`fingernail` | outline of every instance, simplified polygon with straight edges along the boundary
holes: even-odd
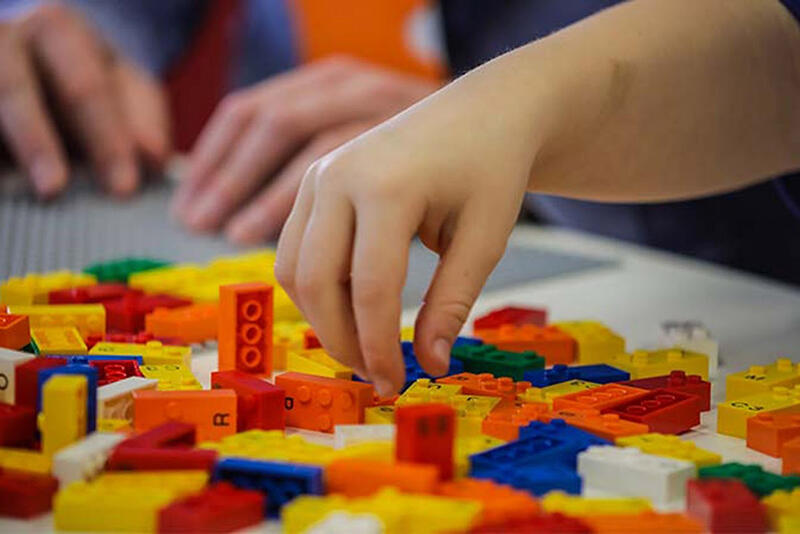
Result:
[[[433,354],[435,358],[441,365],[443,369],[447,369],[449,365],[451,345],[445,338],[439,338],[434,341],[433,346]]]
[[[216,201],[213,197],[207,195],[200,198],[195,207],[189,212],[188,219],[188,224],[194,228],[202,228],[210,226],[217,217],[218,205]]]
[[[43,196],[51,195],[59,191],[62,187],[65,180],[64,171],[56,159],[48,155],[42,155],[35,159],[30,168],[30,174],[38,193]]]
[[[394,393],[394,389],[392,385],[388,380],[381,378],[375,378],[373,384],[379,396],[386,397],[391,395]]]

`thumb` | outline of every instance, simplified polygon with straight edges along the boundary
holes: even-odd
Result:
[[[123,114],[128,124],[132,136],[140,153],[148,164],[158,167],[163,166],[171,150],[169,113],[165,95],[158,82],[147,73],[123,60],[116,64],[116,77]]]

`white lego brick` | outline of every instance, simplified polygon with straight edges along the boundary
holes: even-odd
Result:
[[[388,441],[394,441],[396,426],[391,424],[379,424],[351,425],[335,425],[334,438],[334,448],[339,449],[352,445],[365,442]]]
[[[15,367],[32,359],[36,356],[25,352],[17,351],[4,348],[0,348],[0,402],[10,404],[14,404],[15,400]]]
[[[661,332],[660,341],[662,345],[669,348],[674,347],[707,355],[709,360],[709,377],[716,377],[718,373],[719,361],[719,342],[712,338],[708,329],[701,323],[697,321],[666,321],[661,324]]]
[[[99,387],[97,391],[98,403],[98,417],[105,419],[120,419],[133,420],[133,401],[132,392],[137,391],[156,388],[159,380],[140,377],[129,377],[124,379]]]
[[[95,432],[81,440],[60,450],[52,458],[52,473],[59,481],[62,487],[71,482],[90,479],[100,472],[113,448],[127,437],[122,433],[107,433]]]
[[[366,514],[354,514],[339,511],[328,514],[323,519],[309,527],[305,532],[307,534],[338,534],[342,533],[355,534],[383,534],[385,530],[382,521],[374,515]]]
[[[585,485],[589,487],[612,492],[619,495],[643,497],[648,498],[656,505],[663,505],[685,499],[687,481],[695,476],[696,469],[693,463],[675,459],[646,454],[635,448],[608,446],[592,446],[578,455],[577,469]]]

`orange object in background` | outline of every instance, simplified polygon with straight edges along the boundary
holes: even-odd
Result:
[[[603,534],[637,534],[642,532],[668,534],[699,534],[706,531],[705,527],[699,521],[686,515],[678,513],[659,513],[652,511],[648,511],[637,514],[617,515],[592,515],[582,516],[581,520],[591,527],[592,532]]]
[[[218,370],[236,370],[262,377],[268,377],[272,374],[273,330],[273,286],[255,282],[220,286],[219,294],[218,353]]]
[[[789,474],[800,475],[800,438],[795,438],[783,444],[781,448],[782,468],[782,474],[787,475]]]
[[[400,491],[420,493],[432,493],[439,479],[438,469],[436,465],[403,462],[393,463],[360,458],[352,459],[345,458],[332,461],[325,469],[325,478],[328,492],[342,494],[349,498],[366,496],[375,493],[384,487],[393,487]]]
[[[0,313],[0,347],[15,350],[21,349],[30,343],[30,326],[28,316],[24,315]]]
[[[509,486],[497,483],[491,480],[483,480],[467,478],[442,482],[436,489],[437,494],[447,497],[476,500],[482,504],[482,509],[476,526],[501,526],[510,522],[526,520],[536,516],[539,512],[539,505],[537,500],[526,491],[517,490]]]
[[[145,317],[145,331],[157,337],[177,337],[187,344],[203,342],[216,339],[219,319],[217,303],[201,303],[175,308],[157,308]]]
[[[532,351],[545,358],[547,367],[557,364],[570,364],[575,361],[577,352],[577,343],[570,335],[555,326],[542,327],[529,324],[521,325],[505,324],[495,329],[481,330],[475,331],[475,336],[481,339],[484,343],[496,346],[499,350],[515,352]]]
[[[518,393],[522,393],[531,386],[530,382],[525,381],[515,382],[510,377],[504,377],[496,378],[490,373],[482,373],[478,374],[466,372],[436,379],[436,383],[462,385],[462,394],[471,395],[483,395],[499,397],[514,400]]]
[[[212,390],[170,391],[140,390],[132,393],[134,401],[134,429],[138,433],[148,430],[167,422],[174,421],[193,424],[196,428],[196,441],[216,441],[237,432],[237,398],[235,392],[229,389],[216,389]]]
[[[796,438],[800,438],[800,413],[777,413],[761,413],[747,419],[747,428],[746,441],[748,447],[774,457],[779,457],[784,443]]]
[[[602,411],[607,408],[642,397],[650,393],[650,391],[638,388],[613,383],[609,383],[595,388],[558,397],[553,400],[553,410],[568,409],[576,409],[578,410],[590,408]]]

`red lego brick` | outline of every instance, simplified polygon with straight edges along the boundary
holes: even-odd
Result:
[[[436,383],[463,385],[462,393],[468,395],[482,395],[500,397],[507,399],[514,400],[518,394],[522,393],[530,387],[532,383],[525,381],[514,382],[511,378],[507,377],[496,378],[490,373],[483,373],[477,374],[465,372],[445,377],[436,379]]]
[[[668,375],[619,382],[617,383],[648,390],[661,389],[667,389],[698,396],[700,399],[701,411],[706,411],[710,410],[711,385],[710,382],[703,380],[700,375],[686,375],[685,371],[679,370],[674,370]]]
[[[496,347],[500,350],[515,352],[533,351],[544,358],[548,366],[559,364],[569,364],[575,362],[577,351],[577,343],[570,335],[555,326],[518,325],[506,324],[495,329],[475,330],[475,335],[485,343]]]
[[[553,514],[543,514],[528,519],[511,521],[501,524],[486,525],[474,528],[470,530],[471,533],[480,534],[525,534],[536,533],[561,534],[589,534],[593,532],[589,526],[578,518],[566,516],[559,513]]]
[[[285,391],[281,388],[261,379],[240,371],[232,370],[211,372],[211,388],[233,389],[237,396],[237,432],[253,429],[259,429],[268,430],[285,428]]]
[[[307,349],[322,348],[321,343],[312,328],[310,328],[305,330],[304,335],[304,348]]]
[[[264,494],[258,491],[240,489],[226,482],[220,482],[208,487],[202,492],[176,501],[159,511],[157,532],[162,533],[189,533],[202,532],[219,533],[230,532],[258,524],[263,521],[266,504]]]
[[[270,376],[273,368],[273,286],[262,283],[248,283],[220,286],[218,340],[219,370],[237,370],[258,376]]]
[[[784,443],[800,436],[800,413],[760,413],[747,419],[747,431],[746,438],[748,447],[774,457],[779,457]]]
[[[673,390],[660,389],[651,391],[646,395],[631,401],[602,410],[604,414],[610,413],[619,415],[620,418],[639,423],[647,424],[652,432],[671,434],[680,434],[700,424],[700,400],[698,396],[681,393]]]
[[[767,532],[768,528],[767,518],[764,509],[756,496],[739,479],[721,479],[706,478],[689,480],[687,490],[687,514],[700,520],[711,533],[738,533],[743,532],[754,533]]]
[[[0,516],[20,518],[30,518],[48,512],[52,507],[52,499],[58,488],[58,481],[53,476],[23,471],[0,469]]]
[[[649,391],[639,388],[611,383],[594,388],[557,397],[553,401],[553,407],[555,410],[564,409],[585,409],[590,408],[602,411],[605,409],[631,401],[647,395]]]
[[[129,333],[134,333],[144,330],[145,324],[145,316],[158,308],[174,308],[191,305],[192,301],[167,295],[148,295],[126,294],[124,298],[102,302],[106,310],[106,318],[107,330]]]
[[[275,384],[285,390],[286,425],[332,433],[336,424],[360,424],[364,422],[364,409],[372,405],[374,389],[371,384],[293,372],[288,372],[276,376]]]
[[[142,290],[133,289],[121,283],[102,283],[91,286],[85,286],[56,290],[50,292],[48,298],[48,304],[75,304],[102,303],[106,301],[120,299],[128,295],[138,296],[143,294]]]
[[[15,404],[18,406],[27,406],[36,410],[38,392],[38,374],[40,370],[63,366],[67,364],[67,359],[59,357],[45,357],[41,358],[36,358],[15,367]]]
[[[19,406],[5,403],[0,403],[0,447],[28,447],[34,442],[36,435],[36,414],[34,409],[28,406],[22,405]]]
[[[190,448],[194,446],[196,442],[196,429],[194,425],[188,423],[178,422],[167,422],[123,441],[118,446],[149,448]]]
[[[545,326],[547,322],[547,310],[540,308],[510,307],[505,307],[500,309],[494,310],[483,316],[476,318],[473,323],[473,330],[479,330],[494,329],[506,324],[517,325],[517,326],[528,324],[538,326]]]
[[[194,449],[195,439],[195,425],[177,422],[169,422],[161,425],[143,433],[120,442],[111,453],[106,463],[106,468],[110,470],[168,470],[199,469],[211,471],[216,463],[218,452],[208,449]]]
[[[0,347],[15,350],[21,349],[30,343],[30,328],[28,316],[24,315],[0,313]]]
[[[782,474],[787,475],[791,474],[796,475],[800,475],[800,438],[795,438],[784,443],[781,448],[782,468]]]
[[[396,439],[395,446],[397,462],[406,462],[432,464],[438,467],[441,479],[448,480],[452,478],[454,469],[453,456],[455,428],[455,413],[453,408],[444,404],[431,404],[406,405],[397,407],[395,414],[396,429]]]
[[[102,386],[130,377],[135,376],[142,377],[143,375],[139,368],[138,361],[134,359],[128,360],[89,360],[88,364],[98,370],[98,386]]]
[[[145,316],[145,330],[157,336],[174,336],[182,340],[184,344],[201,343],[217,338],[218,318],[218,303],[201,303],[172,309],[164,308],[158,308]]]

